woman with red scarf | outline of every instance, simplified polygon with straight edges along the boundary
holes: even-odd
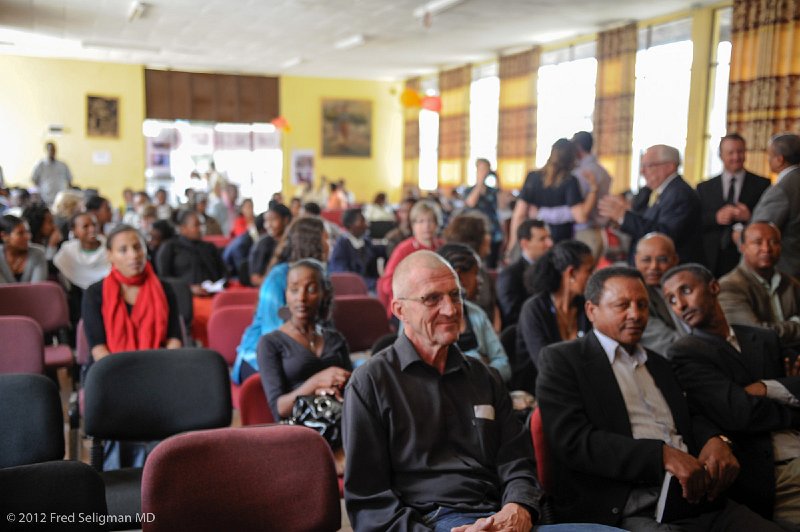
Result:
[[[90,286],[85,292],[82,307],[84,327],[93,360],[97,360],[111,353],[158,348],[177,348],[182,346],[177,302],[171,289],[159,280],[147,259],[145,242],[137,230],[127,225],[119,225],[107,237],[106,244],[111,271],[104,279]]]
[[[111,271],[104,279],[90,286],[84,293],[82,304],[82,316],[86,335],[90,348],[92,362],[114,353],[159,348],[178,348],[182,346],[178,307],[174,294],[170,288],[159,280],[147,258],[145,241],[141,234],[133,227],[123,224],[118,226],[107,235],[106,245]],[[104,470],[143,466],[147,453],[157,442],[148,443],[104,441]]]

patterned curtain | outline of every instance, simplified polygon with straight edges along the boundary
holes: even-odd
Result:
[[[596,153],[600,163],[607,169],[613,180],[612,190],[618,192],[629,188],[631,164],[633,116],[635,79],[635,63],[637,47],[637,29],[635,23],[618,28],[598,33],[597,56],[598,63],[593,135],[595,139]]]
[[[751,170],[764,175],[769,175],[766,150],[770,136],[782,132],[800,132],[800,0],[735,0],[733,10],[732,46],[727,115],[727,131],[740,133],[747,141],[747,165]]]
[[[500,105],[498,131],[498,171],[501,188],[508,190],[521,188],[527,173],[535,164],[536,143],[537,87],[538,70],[540,62],[540,48],[536,48],[516,54],[501,57],[499,66],[500,88]]]
[[[439,185],[446,187],[458,186],[465,182],[466,172],[466,167],[468,160],[470,86],[472,69],[469,64],[455,69],[439,72],[439,87],[442,103],[439,126]]]
[[[419,177],[419,109],[417,108],[407,108],[403,110],[404,124],[404,149],[403,184],[417,186]],[[420,77],[407,79],[405,83],[405,88],[420,92]]]

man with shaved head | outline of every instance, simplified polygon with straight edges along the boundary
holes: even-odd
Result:
[[[762,221],[752,223],[743,230],[741,247],[742,257],[740,264],[732,271],[720,279],[720,287],[719,302],[730,323],[770,328],[776,332],[784,346],[800,347],[800,282],[793,277],[776,269],[782,251],[780,230],[770,222]]]
[[[538,517],[542,493],[535,478],[531,439],[513,413],[509,396],[498,373],[478,360],[462,354],[456,343],[463,322],[462,293],[457,275],[447,262],[431,251],[417,251],[400,262],[393,276],[391,310],[403,325],[403,331],[392,345],[375,355],[353,373],[345,392],[343,425],[344,449],[348,458],[345,471],[345,502],[354,530],[465,530],[477,524],[476,530],[508,530],[528,532]]]
[[[646,234],[637,244],[634,261],[636,269],[641,273],[645,281],[649,298],[649,319],[641,340],[642,345],[665,357],[669,345],[682,336],[686,334],[686,330],[681,322],[672,312],[663,297],[661,289],[661,278],[666,271],[677,265],[679,261],[672,239],[661,233],[653,233]]]

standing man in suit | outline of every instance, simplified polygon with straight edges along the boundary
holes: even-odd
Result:
[[[697,185],[697,192],[700,198],[702,210],[702,228],[706,265],[718,279],[733,269],[738,264],[740,255],[736,245],[731,238],[733,225],[739,223],[745,224],[749,221],[753,210],[764,192],[771,185],[768,179],[745,170],[744,166],[746,149],[745,139],[735,132],[722,137],[719,147],[719,155],[723,164],[723,173]]]
[[[782,233],[784,253],[777,265],[778,269],[795,277],[800,276],[800,135],[786,133],[777,135],[771,139],[768,149],[768,160],[771,171],[778,174],[776,184],[765,192],[754,210],[752,218],[755,221],[768,221],[774,223]]]
[[[522,306],[528,296],[524,283],[524,273],[531,266],[554,245],[549,230],[543,221],[527,219],[517,228],[517,239],[520,245],[521,257],[516,261],[500,271],[497,281],[497,288],[498,304],[501,312],[503,328],[507,327],[516,323]]]
[[[635,267],[643,276],[649,296],[649,318],[641,340],[642,345],[661,355],[666,356],[668,346],[686,333],[684,326],[673,314],[663,297],[661,289],[661,280],[664,273],[678,264],[679,260],[672,240],[666,235],[659,233],[651,233],[638,240],[635,257]]]
[[[646,150],[641,163],[641,167],[646,183],[630,203],[621,196],[609,195],[599,201],[599,214],[619,224],[620,230],[631,237],[631,244],[629,256],[632,262],[638,240],[647,234],[656,231],[668,235],[674,242],[681,261],[685,262],[700,261],[703,255],[701,241],[695,236],[701,220],[700,200],[696,193],[677,172],[680,164],[680,154],[676,148],[664,145],[654,145]]]
[[[629,530],[659,530],[654,518],[660,486],[667,471],[680,481],[685,499],[695,503],[706,497],[715,501],[735,479],[739,466],[730,448],[717,428],[703,418],[690,416],[687,404],[667,360],[642,347],[640,342],[648,317],[648,296],[641,274],[629,267],[609,267],[593,274],[586,286],[586,313],[593,324],[593,330],[583,338],[546,347],[542,352],[537,394],[544,430],[554,461],[554,501],[556,517],[561,522],[592,522],[616,526]],[[744,507],[720,498],[714,508],[697,516],[676,520],[668,530],[781,530]]]
[[[692,329],[691,334],[679,340],[669,348],[669,352],[678,378],[692,408],[706,416],[732,438],[737,457],[741,465],[741,472],[731,491],[731,496],[768,519],[773,519],[791,531],[800,528],[800,440],[800,399],[800,379],[797,375],[799,367],[783,360],[778,339],[774,332],[761,328],[729,324],[717,299],[720,288],[710,271],[698,264],[687,264],[673,269],[664,276],[664,291],[673,308]]]

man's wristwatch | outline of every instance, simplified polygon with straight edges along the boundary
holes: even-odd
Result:
[[[733,444],[732,440],[725,435],[721,434],[715,435],[731,448],[733,447]]]

